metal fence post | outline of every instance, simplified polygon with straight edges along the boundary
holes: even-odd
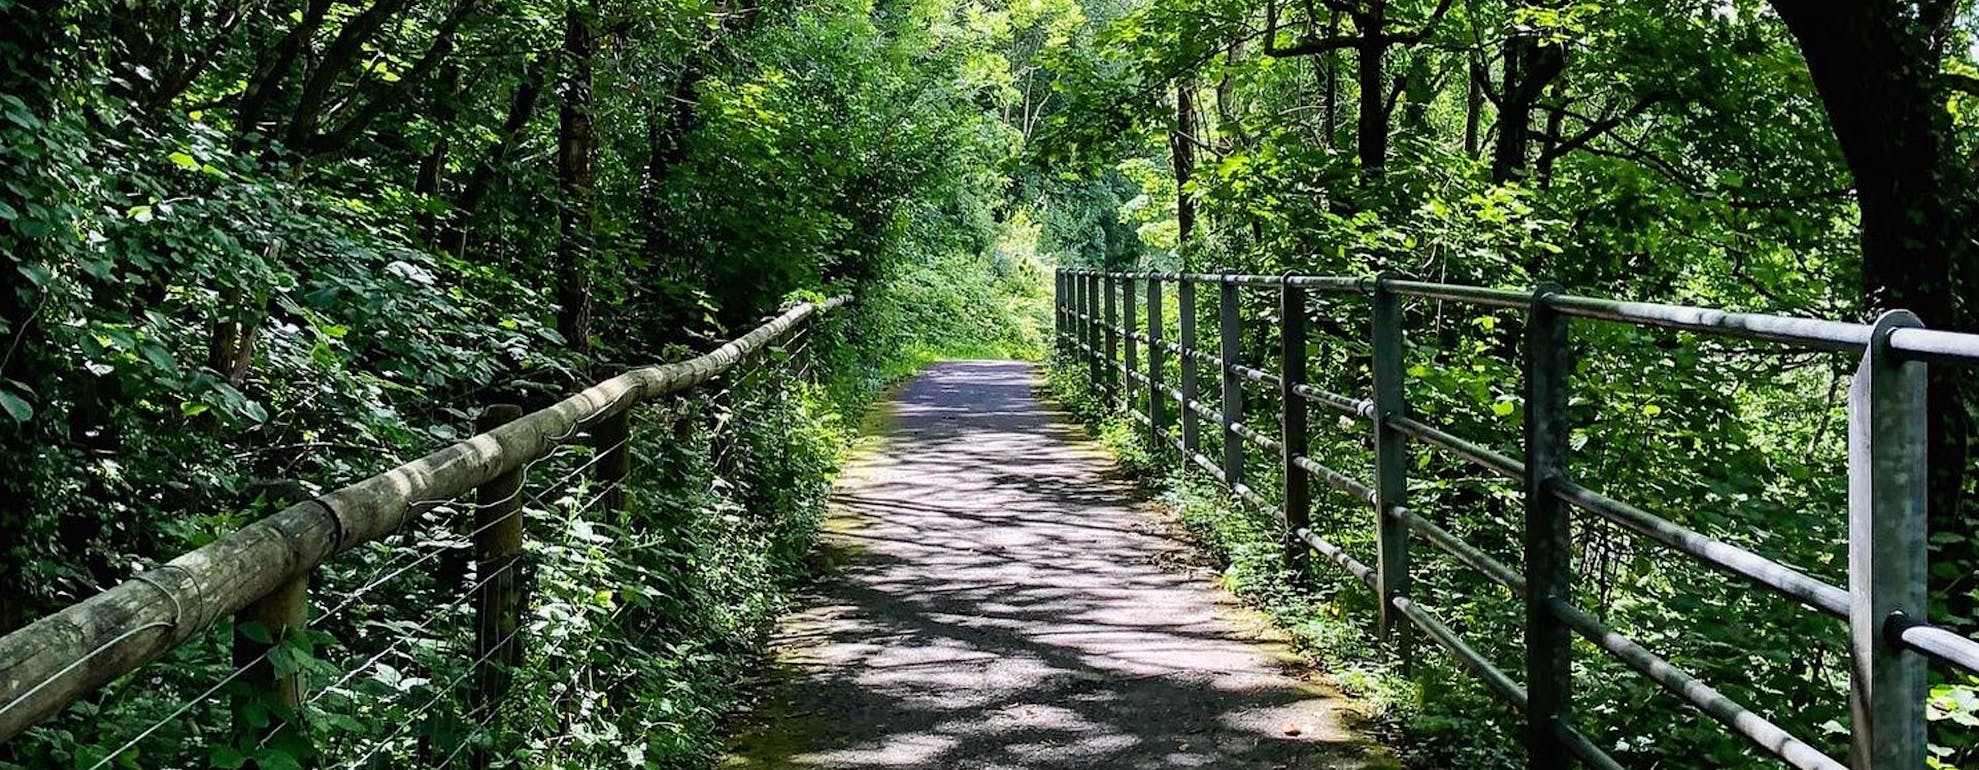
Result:
[[[1071,269],[1061,268],[1060,287],[1061,339],[1060,346],[1069,353],[1076,353],[1076,344],[1078,340],[1078,320],[1074,314],[1077,312],[1077,273]]]
[[[1307,380],[1306,302],[1304,289],[1291,283],[1289,272],[1281,289],[1280,318],[1280,390],[1283,502],[1287,528],[1284,545],[1287,565],[1300,574],[1308,572],[1310,550],[1299,533],[1310,527],[1311,498],[1310,479],[1305,470],[1298,466],[1297,459],[1308,451],[1308,407],[1298,390]]]
[[[1895,310],[1884,313],[1877,321],[1849,391],[1849,524],[1851,766],[1857,770],[1924,767],[1926,750],[1925,714],[1926,674],[1924,658],[1898,647],[1890,621],[1898,614],[1921,621],[1926,618],[1927,531],[1926,402],[1926,364],[1903,361],[1889,349],[1889,334],[1896,328],[1923,326],[1910,311]]]
[[[1081,361],[1085,364],[1088,378],[1091,382],[1092,387],[1097,388],[1097,370],[1092,360],[1095,330],[1090,309],[1092,293],[1090,285],[1091,277],[1082,269],[1076,278],[1077,302],[1080,315],[1078,336],[1082,346]]]
[[[1199,419],[1192,406],[1200,399],[1198,365],[1195,356],[1199,348],[1198,343],[1196,297],[1196,284],[1185,274],[1178,282],[1178,320],[1179,324],[1178,345],[1181,352],[1178,363],[1180,367],[1179,386],[1180,400],[1178,404],[1183,452],[1182,465],[1186,468],[1192,461],[1194,455],[1200,452]]]
[[[1083,271],[1074,269],[1068,277],[1069,309],[1068,323],[1075,361],[1082,361],[1084,357],[1084,350],[1082,346],[1086,344],[1089,328],[1083,315],[1084,311],[1085,282]]]
[[[1371,369],[1373,385],[1375,472],[1375,500],[1377,544],[1377,590],[1380,597],[1379,625],[1382,636],[1395,644],[1403,661],[1409,660],[1414,626],[1402,617],[1393,600],[1410,595],[1409,530],[1397,514],[1407,505],[1408,437],[1389,425],[1389,418],[1406,416],[1404,377],[1404,333],[1402,327],[1401,298],[1387,288],[1388,275],[1376,278],[1371,299]]]
[[[1122,393],[1121,405],[1125,411],[1134,412],[1138,389],[1134,376],[1139,372],[1139,345],[1135,338],[1138,327],[1137,297],[1135,290],[1136,278],[1131,274],[1126,274],[1121,277],[1119,284],[1120,293],[1123,360],[1121,381]]]
[[[630,425],[631,405],[612,415],[599,424],[592,434],[593,449],[601,455],[594,470],[594,478],[599,490],[601,512],[608,516],[623,513],[627,497],[625,486],[629,479],[631,468]]]
[[[1242,439],[1232,426],[1242,424],[1244,402],[1241,379],[1234,368],[1239,362],[1242,329],[1239,311],[1239,287],[1231,275],[1225,274],[1219,284],[1219,345],[1221,354],[1220,381],[1222,400],[1222,441],[1223,467],[1226,485],[1234,490],[1242,482],[1245,450]]]
[[[1105,384],[1104,392],[1108,406],[1116,404],[1121,392],[1118,366],[1119,356],[1119,324],[1117,279],[1114,273],[1108,272],[1103,276],[1101,285],[1103,310],[1102,321],[1104,345],[1102,374]]]
[[[470,719],[485,719],[491,733],[498,729],[500,703],[512,684],[512,670],[519,662],[522,641],[518,638],[522,611],[522,583],[514,565],[520,557],[524,531],[521,494],[525,479],[521,468],[487,482],[478,489],[474,544],[478,579],[481,584],[475,596],[475,660],[483,661],[474,673],[474,686],[468,697]],[[516,405],[493,405],[484,412],[476,426],[482,433],[520,417],[524,411]],[[471,766],[479,768],[489,764],[486,749],[475,748]]]
[[[1065,333],[1066,327],[1066,312],[1065,295],[1066,277],[1065,268],[1055,266],[1053,275],[1054,281],[1053,300],[1054,322],[1053,349],[1062,355],[1066,347]]]
[[[1571,515],[1563,502],[1552,493],[1552,484],[1564,478],[1569,430],[1566,411],[1570,366],[1568,318],[1549,307],[1545,297],[1561,291],[1557,285],[1545,284],[1535,288],[1528,314],[1525,345],[1525,399],[1524,438],[1526,462],[1524,547],[1527,590],[1525,600],[1526,670],[1529,699],[1525,739],[1529,770],[1555,770],[1571,766],[1572,755],[1556,734],[1556,726],[1564,724],[1571,705],[1571,630],[1555,616],[1549,604],[1555,599],[1572,599]]]
[[[1158,455],[1167,444],[1167,422],[1163,405],[1167,396],[1164,392],[1164,373],[1166,354],[1162,346],[1164,335],[1163,302],[1160,275],[1151,273],[1147,276],[1146,291],[1147,321],[1147,373],[1149,385],[1147,395],[1147,414],[1149,418],[1151,446]]]
[[[1087,324],[1087,357],[1089,377],[1094,396],[1103,400],[1105,383],[1103,365],[1101,358],[1102,347],[1099,308],[1099,295],[1100,279],[1096,272],[1088,272],[1086,276],[1085,299]]]

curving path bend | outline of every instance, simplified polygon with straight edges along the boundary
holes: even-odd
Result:
[[[1051,768],[1359,769],[1394,766],[1354,725],[1360,720],[1352,702],[1299,674],[1297,661],[1259,619],[1214,586],[1213,575],[1191,568],[1165,522],[1135,499],[1134,487],[1111,474],[1108,456],[1033,394],[1042,384],[1033,366],[1014,361],[938,363],[899,392],[880,442],[852,462],[838,484],[825,549],[838,564],[808,608],[786,619],[777,641],[782,681],[732,747],[726,768],[1029,770]]]

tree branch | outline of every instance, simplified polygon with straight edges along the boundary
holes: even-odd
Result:
[[[1587,124],[1584,129],[1573,136],[1557,139],[1554,145],[1541,153],[1537,162],[1548,162],[1559,158],[1586,145],[1591,141],[1606,134],[1627,121],[1638,116],[1669,95],[1663,92],[1651,92],[1641,96],[1633,106],[1619,113],[1598,121],[1582,121]],[[1582,117],[1562,108],[1561,113],[1574,117]]]
[[[431,45],[399,81],[389,85],[364,103],[354,115],[333,130],[312,136],[303,147],[295,148],[313,154],[327,154],[340,150],[359,137],[390,105],[400,103],[401,92],[426,79],[436,67],[453,52],[455,35],[462,21],[475,4],[476,0],[459,0],[443,20]]]
[[[321,59],[307,77],[301,90],[285,138],[286,143],[295,148],[303,148],[315,131],[331,88],[342,73],[361,52],[365,44],[381,30],[387,20],[408,4],[410,0],[377,0],[373,4],[348,20],[323,53]]]
[[[1958,73],[1942,72],[1937,75],[1942,86],[1953,91],[1973,96],[1979,96],[1979,77]]]

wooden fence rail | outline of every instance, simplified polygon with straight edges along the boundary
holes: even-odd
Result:
[[[1104,399],[1148,426],[1156,442],[1285,525],[1288,563],[1300,566],[1313,551],[1352,574],[1376,594],[1381,634],[1406,652],[1411,627],[1432,638],[1490,691],[1526,715],[1528,767],[1553,770],[1579,762],[1600,769],[1620,766],[1573,723],[1572,638],[1579,636],[1791,766],[1803,770],[1907,770],[1925,767],[1925,665],[1933,660],[1979,674],[1979,643],[1929,623],[1926,617],[1925,367],[1979,363],[1979,335],[1927,330],[1908,311],[1890,311],[1870,325],[1569,295],[1555,286],[1510,290],[1371,277],[1111,272],[1061,268],[1057,285],[1056,340],[1061,353],[1084,362]],[[1576,317],[1860,354],[1848,401],[1848,586],[1831,585],[1802,570],[1713,538],[1574,482],[1568,462],[1571,322]],[[1571,528],[1576,512],[1601,518],[1709,566],[1849,624],[1851,749],[1847,763],[1836,760],[1598,620],[1574,602]],[[1428,424],[1408,410],[1402,303],[1436,300],[1523,311],[1524,455],[1515,459]],[[1515,569],[1408,508],[1408,447],[1413,439],[1523,486],[1523,565]],[[1411,597],[1409,559],[1415,535],[1508,590],[1523,603],[1525,656],[1522,680],[1501,669]],[[1359,398],[1307,385],[1309,293],[1365,297],[1369,304],[1371,393]],[[1369,502],[1374,511],[1375,564],[1370,567],[1311,529],[1310,477]],[[1371,484],[1309,458],[1307,412],[1316,407],[1370,425],[1375,458]],[[1277,292],[1279,374],[1243,365],[1240,290]],[[1116,319],[1115,297],[1134,297],[1136,282],[1145,285],[1151,312],[1168,284],[1177,287],[1181,323],[1177,341],[1164,340],[1160,313]],[[1285,484],[1274,504],[1247,484],[1243,474],[1249,448],[1277,455]],[[1275,439],[1245,424],[1245,386],[1255,383],[1277,395],[1279,434]],[[1213,354],[1196,339],[1196,287],[1216,287],[1219,344]],[[1202,454],[1197,420],[1215,423],[1224,436],[1221,463]],[[1220,410],[1201,401],[1199,365],[1220,373]],[[1168,386],[1158,350],[1179,360],[1179,389]],[[1164,409],[1170,404],[1183,421],[1179,433],[1169,431]],[[1137,368],[1136,346],[1149,351],[1146,369]]]
[[[398,531],[419,508],[478,493],[471,543],[480,583],[472,588],[475,622],[473,708],[489,710],[508,685],[507,665],[516,660],[522,590],[512,569],[523,546],[521,508],[525,469],[588,429],[599,457],[588,465],[608,506],[620,506],[631,459],[626,415],[642,402],[695,390],[812,327],[846,298],[795,306],[745,335],[691,360],[636,369],[603,381],[546,408],[525,415],[513,407],[492,407],[477,426],[481,433],[390,470],[289,507],[0,638],[0,742],[4,742],[111,681],[137,670],[225,617],[236,616],[238,629],[259,626],[263,654],[270,639],[305,621],[309,576],[330,557]],[[290,707],[299,706],[300,686],[263,671],[259,685]],[[253,649],[237,650],[237,659],[257,660]],[[256,678],[252,665],[235,675]]]

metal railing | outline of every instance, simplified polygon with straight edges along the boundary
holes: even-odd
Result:
[[[503,702],[523,665],[530,625],[529,581],[542,560],[626,510],[633,475],[635,410],[669,412],[653,447],[679,438],[680,424],[741,410],[739,386],[782,394],[810,374],[813,341],[822,318],[847,300],[798,304],[743,336],[689,361],[630,370],[531,414],[509,404],[487,407],[473,436],[387,471],[288,507],[0,638],[0,744],[183,646],[196,655],[211,645],[206,630],[231,617],[232,664],[216,682],[188,686],[191,696],[143,714],[139,728],[93,765],[107,767],[131,761],[125,754],[175,722],[232,711],[232,728],[200,726],[176,732],[207,735],[253,762],[257,752],[274,745],[327,766],[487,765],[505,718]],[[300,727],[326,695],[347,699],[357,678],[418,657],[408,647],[448,664],[407,694],[422,703],[384,736],[341,735],[335,752],[295,743],[308,740]],[[419,606],[420,615],[370,621],[386,633],[351,653],[354,663],[314,688],[285,656],[284,645],[362,608],[390,605],[386,598]],[[446,743],[436,746],[431,728],[408,734],[431,710],[457,707]],[[710,427],[705,464],[720,469],[733,442],[722,427]],[[561,527],[547,537],[525,532],[526,520]],[[167,681],[156,673],[138,689]]]
[[[1979,674],[1979,643],[1926,621],[1926,366],[1979,363],[1979,335],[1927,330],[1909,311],[1887,311],[1872,325],[1576,296],[1549,285],[1521,291],[1373,277],[1144,273],[1060,269],[1055,279],[1057,348],[1083,361],[1095,386],[1149,429],[1152,446],[1165,447],[1285,525],[1287,561],[1301,567],[1315,551],[1373,589],[1383,636],[1407,646],[1411,626],[1432,638],[1489,690],[1525,714],[1528,768],[1553,770],[1578,761],[1600,769],[1620,766],[1571,719],[1573,638],[1576,634],[1792,767],[1810,770],[1925,768],[1926,662],[1936,661]],[[1797,568],[1701,533],[1576,483],[1567,463],[1570,323],[1574,317],[1860,354],[1848,400],[1848,586],[1835,586]],[[1721,572],[1846,622],[1849,633],[1850,758],[1840,762],[1602,622],[1574,602],[1572,527],[1576,510],[1604,520]],[[1523,395],[1526,406],[1522,458],[1511,457],[1426,423],[1409,412],[1402,305],[1414,298],[1524,311]],[[1523,568],[1512,567],[1408,508],[1408,454],[1411,440],[1440,450],[1523,487]],[[1419,536],[1522,601],[1525,658],[1522,682],[1475,650],[1462,635],[1410,598],[1411,536]],[[1308,385],[1308,293],[1361,296],[1369,302],[1371,392],[1360,398]],[[1374,506],[1375,565],[1365,564],[1312,529],[1311,480],[1316,478]],[[1371,426],[1374,457],[1372,482],[1363,482],[1309,457],[1308,412],[1317,406]],[[1241,364],[1240,289],[1277,292],[1278,374]],[[1245,380],[1275,389],[1280,400],[1277,438],[1245,424]],[[1278,456],[1283,487],[1276,506],[1244,481],[1247,446]],[[1197,328],[1197,287],[1215,290],[1218,349],[1202,349]],[[1178,339],[1165,339],[1163,291],[1172,285],[1178,293]],[[1219,376],[1220,410],[1204,404],[1201,366]],[[1220,461],[1202,454],[1204,420],[1222,433]],[[1173,355],[1179,364],[1177,388],[1165,383],[1166,359]]]

